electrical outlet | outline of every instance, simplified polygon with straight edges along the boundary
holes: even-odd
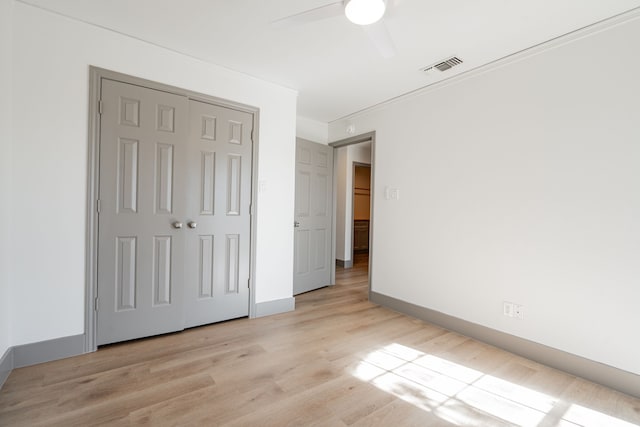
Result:
[[[518,318],[519,319],[524,319],[524,306],[516,304],[514,304],[514,317]]]
[[[504,316],[521,319],[524,319],[524,306],[513,302],[503,301],[503,312]]]

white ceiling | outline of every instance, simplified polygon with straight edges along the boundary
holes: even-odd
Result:
[[[471,69],[640,6],[640,0],[398,0],[385,20],[398,52],[393,59],[384,59],[379,55],[362,30],[341,16],[311,23],[283,28],[273,28],[270,21],[329,3],[334,0],[18,0],[52,11],[144,40],[191,56],[294,89],[299,90],[298,115],[324,122],[329,122],[467,70]],[[445,73],[428,76],[418,70],[453,55],[465,60],[463,64]]]

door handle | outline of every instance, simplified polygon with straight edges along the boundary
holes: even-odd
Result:
[[[195,229],[197,227],[197,223],[193,221],[191,221],[187,223],[187,226],[192,229]]]
[[[172,226],[176,229],[181,229],[183,227],[183,223],[177,221],[172,224]]]
[[[296,228],[300,227],[300,223],[298,221],[294,221],[294,227]]]

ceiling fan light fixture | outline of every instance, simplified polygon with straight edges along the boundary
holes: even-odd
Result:
[[[385,12],[386,6],[384,0],[347,0],[345,4],[345,14],[348,19],[355,24],[360,25],[370,25],[380,20]]]

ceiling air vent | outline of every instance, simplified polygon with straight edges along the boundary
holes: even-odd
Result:
[[[458,65],[463,63],[463,61],[457,57],[454,56],[440,62],[434,64],[422,69],[426,73],[431,73],[437,70],[438,71],[443,72],[448,70]]]

